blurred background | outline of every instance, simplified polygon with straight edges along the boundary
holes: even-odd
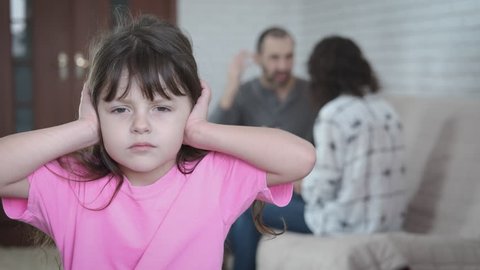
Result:
[[[315,43],[325,36],[333,34],[339,34],[351,37],[358,43],[376,71],[385,91],[391,91],[408,94],[433,95],[473,95],[480,96],[480,15],[480,0],[371,0],[367,1],[349,0],[300,0],[296,1],[284,0],[243,1],[223,0],[209,0],[205,1],[183,0],[178,2],[178,22],[193,39],[197,59],[200,66],[201,75],[210,82],[215,93],[221,92],[226,80],[226,69],[234,53],[243,48],[253,51],[259,33],[266,27],[274,24],[286,27],[296,39],[295,71],[299,75],[307,79],[306,62]],[[247,75],[260,71],[252,68]]]
[[[376,71],[386,92],[417,95],[460,96],[480,97],[480,7],[480,0],[372,0],[368,1],[348,0],[264,0],[260,1],[248,0],[239,1],[227,0],[15,0],[0,0],[0,137],[15,132],[40,128],[66,122],[75,118],[80,93],[88,65],[88,43],[97,31],[110,25],[112,11],[115,7],[126,6],[134,12],[151,13],[179,25],[192,40],[195,54],[199,67],[200,76],[210,84],[213,90],[212,106],[218,101],[226,81],[226,70],[234,54],[243,48],[253,52],[258,35],[264,28],[274,25],[282,26],[289,30],[296,40],[295,63],[294,73],[307,79],[306,62],[315,43],[323,37],[333,34],[349,36],[359,44]],[[19,244],[17,224],[0,216],[0,245]],[[261,72],[253,65],[247,72],[245,80]]]

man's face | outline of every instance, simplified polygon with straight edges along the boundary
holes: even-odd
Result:
[[[257,54],[256,58],[257,62],[261,67],[263,71],[263,79],[271,85],[272,87],[277,88],[286,86],[292,77],[293,57],[294,41],[289,37],[280,37],[267,36],[264,41],[261,47],[261,51]]]

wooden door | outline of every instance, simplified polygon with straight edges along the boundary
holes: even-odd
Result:
[[[10,15],[9,11],[10,7],[8,0],[0,0],[0,59],[2,59],[0,62],[0,130],[0,136],[4,136],[13,132],[14,123],[13,110],[13,86],[11,54],[11,46],[10,23]]]
[[[104,27],[110,23],[110,3],[106,0],[99,1],[95,0],[48,0],[40,1],[32,1],[33,7],[32,25],[33,87],[34,128],[42,128],[67,122],[76,118],[79,98],[82,84],[85,79],[86,65],[79,67],[80,58],[87,58],[87,48],[89,41],[99,28]]]

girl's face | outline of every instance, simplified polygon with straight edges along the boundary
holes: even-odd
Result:
[[[161,177],[176,164],[176,156],[182,144],[185,126],[191,111],[192,105],[187,96],[177,96],[171,95],[171,100],[156,95],[153,101],[143,96],[140,88],[136,80],[132,77],[129,93],[125,97],[121,97],[128,83],[128,76],[122,76],[120,80],[117,95],[111,102],[106,102],[101,97],[98,106],[98,112],[100,127],[105,148],[110,157],[117,162],[121,170],[133,185],[147,185],[153,183]]]

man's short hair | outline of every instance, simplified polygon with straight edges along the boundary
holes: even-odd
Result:
[[[280,38],[289,37],[293,39],[289,33],[288,31],[283,28],[279,27],[270,27],[262,32],[259,37],[257,43],[256,50],[257,48],[257,53],[260,53],[265,39],[269,36]]]

